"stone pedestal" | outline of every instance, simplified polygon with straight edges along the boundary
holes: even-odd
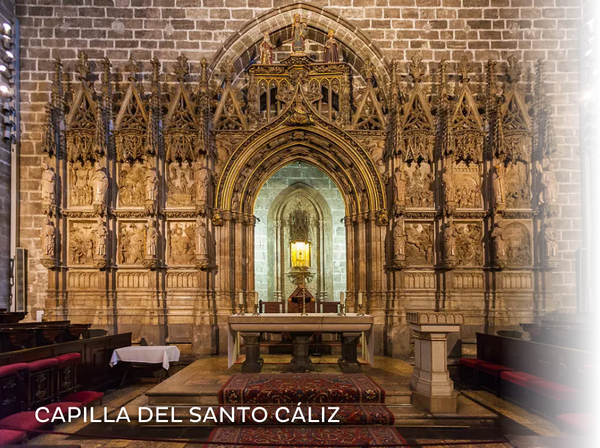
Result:
[[[295,332],[291,334],[293,342],[293,357],[290,363],[290,370],[293,372],[304,372],[310,370],[314,370],[314,366],[310,360],[309,351],[309,345],[310,339],[313,333],[311,332]]]
[[[354,332],[352,333],[348,333],[344,332],[342,335],[342,357],[338,360],[338,364],[343,373],[361,373],[362,369],[357,358],[357,346],[362,334]]]
[[[456,413],[457,405],[457,394],[454,390],[453,383],[450,379],[447,367],[447,339],[449,333],[455,333],[460,331],[460,326],[463,322],[463,315],[451,313],[407,313],[407,320],[415,338],[415,366],[410,381],[414,402],[432,413]]]
[[[242,373],[258,373],[262,370],[263,360],[260,356],[260,332],[246,332],[240,333],[245,345],[245,350],[246,358],[242,365]]]

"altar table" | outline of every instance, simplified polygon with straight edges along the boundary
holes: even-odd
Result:
[[[170,366],[170,362],[174,362],[179,361],[180,354],[179,349],[175,346],[130,346],[128,347],[120,348],[113,351],[110,362],[111,367],[115,365],[119,362],[139,363],[150,364],[162,364],[163,369],[168,370]]]
[[[228,367],[232,366],[240,356],[240,332],[257,341],[260,333],[291,333],[293,338],[304,339],[301,344],[307,346],[307,338],[314,333],[342,333],[344,338],[353,339],[356,345],[356,339],[360,336],[362,348],[362,358],[373,365],[374,357],[373,328],[373,316],[350,313],[344,316],[333,313],[312,313],[308,315],[302,315],[298,313],[274,313],[261,315],[230,315],[228,322]],[[295,341],[295,353],[298,345]]]

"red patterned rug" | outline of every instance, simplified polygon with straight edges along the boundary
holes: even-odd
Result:
[[[302,414],[306,420],[298,419],[293,419],[297,406],[288,406],[289,413],[280,410],[279,419],[282,420],[288,419],[290,422],[282,422],[277,419],[276,411],[283,405],[260,405],[267,410],[267,420],[258,422],[253,420],[250,412],[246,411],[245,416],[245,423],[242,423],[242,411],[235,407],[223,406],[224,410],[229,417],[235,408],[234,422],[237,424],[245,424],[252,425],[256,424],[265,425],[305,425],[310,422],[309,419],[322,421],[327,425],[393,425],[394,421],[394,417],[391,411],[385,405],[349,405],[343,404],[334,406],[340,409],[335,413],[329,408],[333,406],[322,406],[318,405],[308,406],[301,405]],[[230,419],[226,416],[223,421],[216,424],[223,425],[232,424]],[[264,415],[261,411],[256,417],[260,420],[264,419]],[[339,422],[330,422],[331,417]]]
[[[385,403],[385,392],[372,380],[364,374],[236,374],[231,377],[219,392],[219,404],[273,404],[288,403],[292,404],[303,403],[339,403],[370,404]]]
[[[227,445],[231,443],[262,443],[270,443],[274,447],[293,443],[297,448],[319,446],[361,445],[398,446],[406,443],[393,426],[377,426],[373,427],[363,426],[322,426],[304,427],[296,426],[274,427],[246,426],[248,427],[220,427],[213,430],[210,435],[208,441],[221,443],[217,445],[206,445],[207,448],[226,447],[241,448],[246,445]]]

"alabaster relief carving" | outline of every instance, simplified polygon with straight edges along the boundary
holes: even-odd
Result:
[[[56,236],[56,229],[53,222],[50,218],[46,218],[44,226],[42,228],[41,238],[42,246],[42,253],[44,258],[55,258]]]
[[[158,193],[158,180],[156,168],[150,167],[146,172],[145,180],[146,202],[150,203],[154,203],[156,201]]]
[[[93,204],[95,208],[99,207],[101,208],[106,206],[106,197],[108,189],[108,178],[105,171],[105,168],[100,165],[97,161],[94,166],[94,171],[92,180],[93,190]]]
[[[157,248],[158,232],[156,227],[156,223],[154,219],[149,219],[148,226],[146,230],[146,249],[145,254],[146,258],[152,259],[156,258],[157,252],[156,253]]]
[[[197,164],[198,166],[195,171],[196,179],[196,195],[195,200],[197,205],[201,212],[204,212],[206,208],[208,194],[209,192],[210,177],[210,173],[205,165],[205,161],[203,160]]]
[[[447,205],[456,204],[456,185],[454,175],[451,166],[446,166],[443,170],[442,177],[442,181],[444,189],[444,194]]]
[[[186,221],[179,222],[168,222],[168,244],[167,251],[168,255],[167,259],[169,264],[176,265],[190,265],[194,264],[195,248],[197,244],[195,227],[194,222]]]
[[[202,268],[206,268],[208,265],[208,253],[207,236],[207,232],[206,217],[201,216],[196,219],[196,258],[198,267]]]
[[[499,164],[494,165],[492,175],[492,186],[493,202],[495,207],[500,207],[504,206],[507,196],[506,192],[505,177],[505,166],[501,163],[497,163]]]
[[[394,207],[397,215],[399,214],[406,204],[407,194],[407,187],[406,176],[404,170],[401,166],[397,166],[394,172]]]
[[[483,262],[482,244],[483,234],[482,223],[456,223],[456,263],[460,266],[480,266]]]
[[[433,207],[433,184],[434,180],[432,171],[429,163],[424,163],[418,164],[414,163],[409,166],[403,167],[407,174],[406,199],[407,206],[415,208],[429,208]]]
[[[118,263],[125,265],[140,265],[143,261],[145,253],[146,231],[146,222],[128,222],[119,222],[118,255]]]
[[[92,265],[93,263],[94,256],[97,250],[96,245],[97,245],[96,234],[97,229],[95,221],[83,221],[81,222],[71,222],[70,224],[68,248],[69,263],[73,265]]]
[[[167,206],[172,207],[182,207],[193,206],[197,195],[197,191],[194,187],[194,173],[192,164],[185,162],[182,163],[174,162],[168,164],[167,173]]]
[[[506,204],[508,208],[529,208],[531,204],[530,170],[527,163],[520,161],[509,162],[505,170],[506,196]]]
[[[433,241],[434,243],[433,226],[431,223],[405,223],[406,233],[406,252],[407,260],[412,264],[432,264],[434,260],[433,253]]]
[[[558,259],[558,245],[556,233],[553,227],[548,224],[543,231],[543,241],[545,248],[546,253],[546,257],[551,261]]]
[[[504,226],[504,232],[506,240],[506,255],[509,266],[529,266],[531,263],[531,240],[529,230],[523,224],[514,222]]]
[[[145,168],[143,165],[135,164],[120,164],[119,175],[119,184],[118,182],[119,191],[118,195],[119,201],[119,205],[123,207],[141,207],[144,205],[145,193]]]
[[[550,205],[555,204],[557,200],[557,179],[554,170],[554,164],[550,161],[544,160],[543,164],[538,161],[536,166],[538,171],[540,174],[540,181],[542,189],[539,196],[539,204]]]
[[[453,167],[454,180],[456,190],[455,197],[456,203],[458,208],[482,208],[481,182],[481,175],[479,165],[473,163],[468,165],[462,162]]]
[[[88,161],[84,164],[78,162],[70,163],[70,184],[69,193],[70,205],[74,207],[87,206],[92,205],[94,194],[93,180],[94,176],[94,169]]]
[[[452,265],[455,263],[457,255],[457,231],[454,225],[453,219],[450,217],[444,225],[443,235],[444,251],[444,262],[448,265]]]
[[[406,238],[404,218],[400,217],[395,220],[393,232],[394,261],[395,266],[402,266],[406,257]]]

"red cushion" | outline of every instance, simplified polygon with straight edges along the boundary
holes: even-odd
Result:
[[[496,364],[487,362],[483,362],[478,364],[478,370],[495,376],[499,376],[501,372],[515,370],[498,364]]]
[[[55,357],[58,361],[58,368],[63,368],[67,366],[79,364],[80,363],[81,355],[80,353],[69,353],[67,354],[62,355]]]
[[[503,371],[500,375],[502,380],[508,381],[523,387],[526,387],[528,382],[537,380],[539,381],[543,381],[543,379],[539,377],[529,374],[525,372],[515,371]]]
[[[28,368],[30,372],[34,372],[55,367],[58,365],[58,360],[55,358],[47,358],[49,359],[44,359],[28,363]]]
[[[576,430],[579,432],[589,432],[593,431],[598,420],[598,415],[593,414],[589,413],[572,413],[570,414],[566,414],[558,415],[557,418],[558,421],[564,424],[568,427]]]
[[[527,383],[527,388],[535,393],[552,398],[556,400],[574,400],[578,398],[579,392],[575,389],[551,381],[543,380],[538,381],[531,381]]]
[[[26,432],[22,431],[6,430],[0,428],[0,446],[14,444],[18,443],[23,440],[26,436]]]
[[[460,365],[462,365],[473,368],[476,368],[477,365],[483,362],[482,360],[473,358],[461,358],[459,361]]]
[[[28,365],[25,363],[15,363],[13,364],[6,365],[0,367],[0,378],[13,375],[15,374],[19,371],[24,370],[28,368]]]
[[[24,431],[29,431],[38,429],[42,428],[46,424],[37,420],[34,411],[26,411],[13,414],[0,420],[0,426],[4,425],[13,428]]]
[[[102,398],[104,394],[100,392],[92,391],[79,391],[81,392],[76,392],[68,395],[63,398],[64,401],[82,403],[83,405],[87,405]]]

